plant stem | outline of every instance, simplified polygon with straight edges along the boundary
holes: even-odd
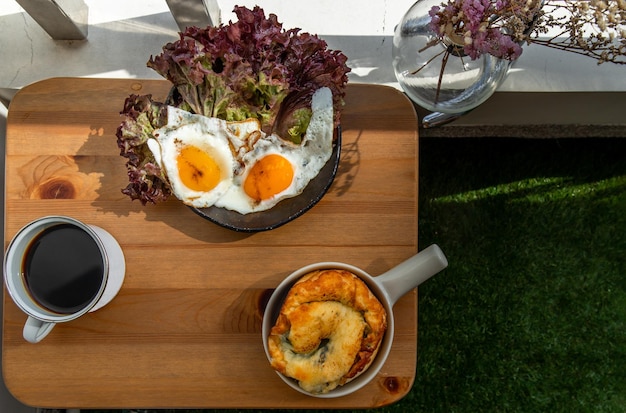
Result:
[[[442,80],[447,62],[450,55],[447,48],[444,53],[444,56],[442,60],[442,64],[440,70],[437,86],[437,89],[434,104],[438,103],[442,81]]]

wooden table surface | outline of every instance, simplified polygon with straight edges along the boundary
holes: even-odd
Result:
[[[349,84],[342,120],[343,142],[339,172],[329,192],[314,208],[296,220],[273,231],[250,234],[233,232],[206,221],[176,200],[146,207],[119,192],[127,183],[125,160],[119,156],[115,134],[124,100],[130,93],[150,94],[162,101],[168,92],[169,82],[158,80],[53,78],[25,87],[13,98],[7,118],[5,249],[12,236],[28,221],[49,214],[64,214],[104,227],[118,239],[126,256],[127,274],[119,295],[103,309],[57,327],[39,344],[29,344],[21,337],[25,317],[4,291],[2,367],[7,388],[23,403],[39,407],[74,408],[356,408],[386,405],[403,397],[410,389],[415,376],[417,348],[417,293],[415,289],[395,304],[396,330],[391,355],[375,381],[348,397],[321,400],[303,395],[286,386],[268,365],[261,340],[261,321],[265,303],[273,289],[286,275],[303,265],[319,261],[344,261],[378,275],[417,252],[417,121],[413,106],[400,92],[385,86]]]

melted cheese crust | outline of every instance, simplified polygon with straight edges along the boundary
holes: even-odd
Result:
[[[283,374],[298,381],[299,386],[309,392],[318,394],[327,392],[350,381],[366,370],[374,359],[387,327],[387,317],[385,309],[363,281],[349,271],[330,269],[311,272],[298,280],[290,290],[281,309],[279,316],[268,337],[268,346],[272,367]]]

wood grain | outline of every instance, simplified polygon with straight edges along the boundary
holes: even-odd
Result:
[[[274,287],[291,271],[316,261],[344,261],[378,275],[417,252],[417,119],[412,105],[400,92],[385,86],[349,84],[342,120],[343,142],[339,173],[331,189],[318,205],[296,220],[273,231],[251,234],[235,233],[204,220],[176,200],[144,207],[119,192],[127,183],[124,159],[119,156],[115,135],[124,99],[131,93],[148,94],[162,101],[170,88],[166,81],[55,78],[24,87],[14,98],[8,112],[6,154],[5,245],[26,222],[49,213],[67,215],[104,227],[119,240],[127,259],[127,274],[120,294],[105,308],[58,327],[41,343],[34,345],[23,340],[21,330],[26,317],[4,292],[3,357],[4,379],[9,390],[26,405],[59,408],[356,408],[382,406],[398,400],[409,391],[415,376],[417,344],[417,290],[405,295],[395,306],[396,331],[392,353],[376,380],[352,395],[336,399],[313,399],[288,388],[271,369],[264,355],[260,332],[264,305]]]

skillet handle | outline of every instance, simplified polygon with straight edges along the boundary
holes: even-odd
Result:
[[[375,278],[376,282],[380,284],[382,288],[387,295],[392,306],[404,295],[413,289],[444,269],[448,266],[448,262],[443,252],[437,244],[433,244],[420,252],[393,268]]]

